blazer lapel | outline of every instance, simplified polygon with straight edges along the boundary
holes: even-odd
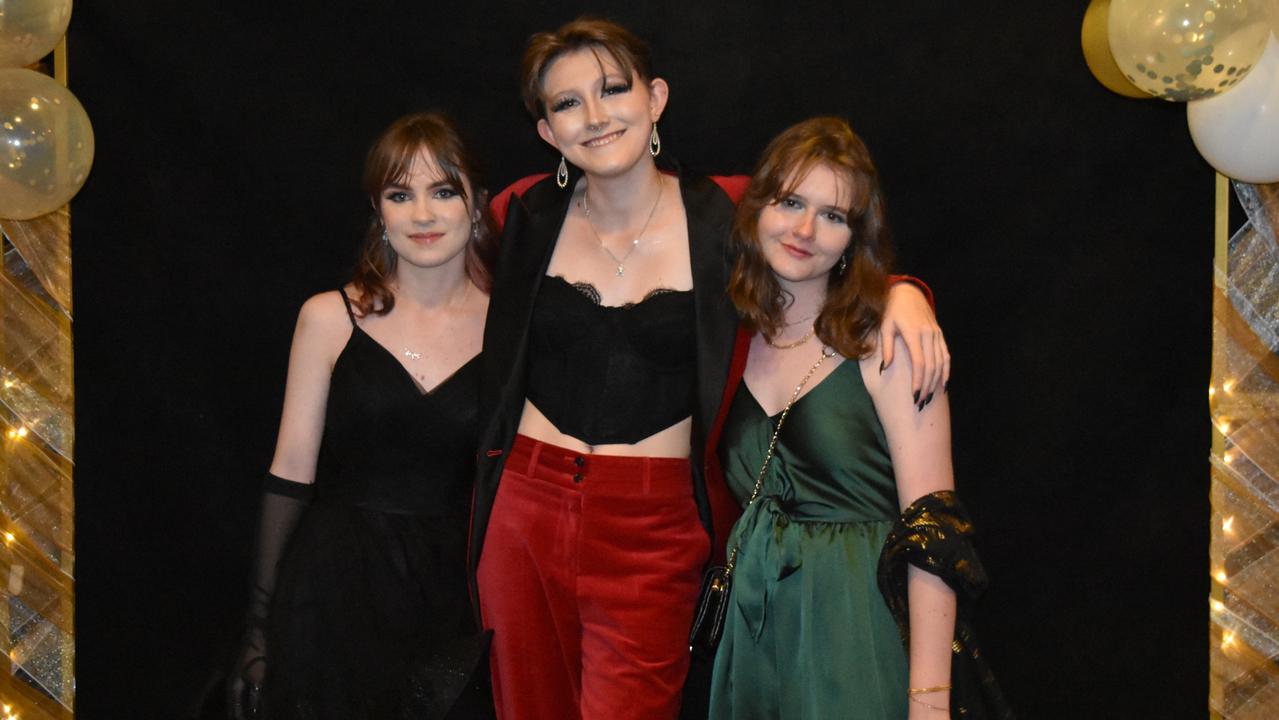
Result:
[[[736,323],[736,313],[725,292],[730,270],[728,243],[735,211],[734,205],[724,192],[706,177],[680,178],[688,226],[697,330],[698,396],[694,416],[694,453],[700,454],[708,450],[698,445],[706,442],[727,380]]]
[[[484,349],[486,373],[481,408],[488,413],[497,433],[487,433],[483,441],[491,451],[493,442],[514,438],[514,431],[500,425],[519,422],[519,406],[525,394],[527,340],[533,305],[548,266],[555,242],[568,210],[572,194],[555,186],[550,177],[528,190],[522,197],[513,199],[507,215],[494,285],[498,290],[492,294],[486,321]],[[492,381],[502,379],[501,385]]]

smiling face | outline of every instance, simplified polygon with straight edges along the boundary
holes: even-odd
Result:
[[[648,143],[652,128],[664,109],[668,92],[666,83],[659,78],[644,82],[637,73],[624,74],[616,61],[605,49],[585,48],[565,53],[552,61],[543,76],[542,95],[547,117],[538,121],[538,134],[563,154],[567,160],[590,175],[613,176],[624,174],[648,158]]]
[[[760,210],[758,225],[759,250],[782,286],[816,280],[824,281],[848,248],[852,239],[852,232],[848,221],[853,189],[850,179],[823,163],[815,164],[797,183],[788,183],[790,190]]]
[[[470,186],[460,188],[448,179],[429,150],[423,148],[415,156],[405,176],[384,187],[378,197],[378,209],[390,245],[401,263],[396,264],[396,272],[409,267],[432,268],[455,263],[461,272],[464,260],[464,251],[471,237],[474,216],[466,197],[474,197]]]

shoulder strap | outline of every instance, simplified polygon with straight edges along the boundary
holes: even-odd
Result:
[[[341,286],[337,290],[339,293],[345,306],[347,314],[353,326],[357,325],[351,302],[349,298]]]

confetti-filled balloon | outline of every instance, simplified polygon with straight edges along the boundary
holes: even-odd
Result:
[[[1266,0],[1112,0],[1109,9],[1109,43],[1116,63],[1129,81],[1150,94],[1168,101],[1190,101],[1224,92],[1242,80],[1257,62],[1265,48],[1270,29]]]
[[[1093,75],[1104,87],[1122,96],[1137,99],[1150,99],[1152,96],[1134,85],[1126,78],[1116,63],[1111,53],[1108,34],[1108,21],[1110,0],[1092,0],[1085,13],[1081,31],[1081,44],[1086,64]]]
[[[78,100],[57,81],[38,72],[20,69],[0,69],[0,218],[28,219],[53,211],[68,202],[86,180],[94,155],[94,137],[88,117]]]
[[[1265,52],[1253,70],[1229,92],[1189,103],[1187,107],[1188,124],[1196,147],[1206,160],[1221,173],[1237,180],[1258,184],[1279,182],[1279,42],[1272,34]]]
[[[0,0],[0,67],[23,67],[33,64],[48,54],[65,34],[71,14],[71,0]]]

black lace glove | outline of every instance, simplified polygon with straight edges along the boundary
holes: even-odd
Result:
[[[286,480],[268,473],[264,482],[252,580],[244,633],[226,683],[228,716],[233,720],[247,720],[258,716],[260,708],[259,698],[267,667],[266,625],[272,597],[275,590],[278,566],[290,538],[313,495],[312,485]]]

